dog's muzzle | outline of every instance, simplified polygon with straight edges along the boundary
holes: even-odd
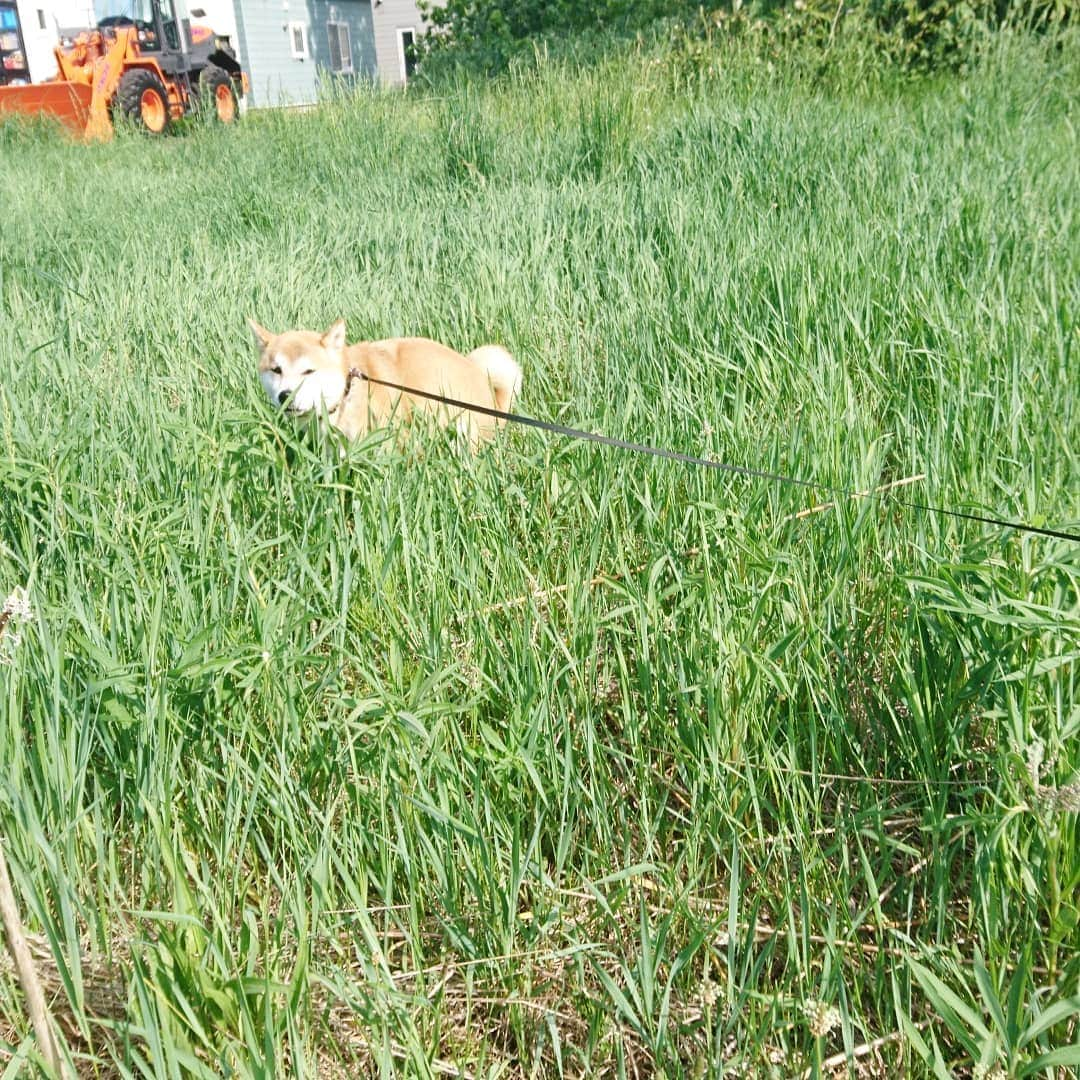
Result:
[[[288,414],[296,416],[324,409],[331,411],[340,404],[346,380],[345,375],[339,370],[323,370],[305,376],[293,386],[283,385],[286,381],[267,372],[261,373],[260,377],[269,400]]]

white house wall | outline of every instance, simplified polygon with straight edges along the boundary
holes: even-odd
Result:
[[[94,25],[93,0],[18,0],[17,4],[26,50],[31,82],[40,82],[53,77],[57,72],[54,51],[59,39],[58,28],[88,27]]]

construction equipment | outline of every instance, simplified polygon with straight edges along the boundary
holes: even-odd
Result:
[[[54,51],[58,69],[56,78],[35,84],[0,86],[0,118],[5,113],[54,116],[84,139],[111,139],[116,114],[123,114],[146,133],[161,135],[172,121],[196,112],[222,124],[237,120],[239,99],[248,91],[248,81],[228,40],[177,15],[173,0],[95,0],[96,27],[63,37]]]

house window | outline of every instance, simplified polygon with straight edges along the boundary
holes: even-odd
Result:
[[[407,83],[412,76],[416,68],[415,45],[415,33],[412,28],[398,29],[399,57],[402,80]]]
[[[307,29],[305,24],[300,22],[290,22],[288,26],[291,54],[293,58],[302,60],[307,59],[309,54],[308,50]]]
[[[39,28],[43,30],[47,28],[45,11],[42,9],[37,9],[37,15],[39,26]]]
[[[332,71],[345,74],[353,74],[353,61],[351,47],[351,39],[349,26],[342,22],[327,22],[327,29],[329,47],[330,67]]]

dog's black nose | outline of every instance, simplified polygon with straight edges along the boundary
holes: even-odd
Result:
[[[290,392],[286,391],[281,391],[278,396],[278,400],[280,405],[284,405],[290,396]]]

